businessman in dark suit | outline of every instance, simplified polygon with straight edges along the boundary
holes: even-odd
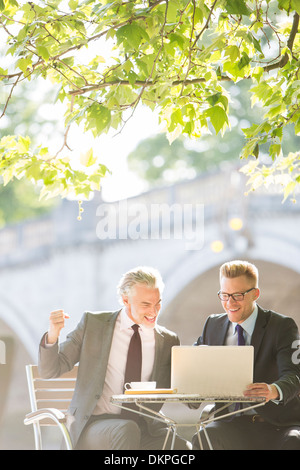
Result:
[[[128,450],[149,449],[158,450],[162,448],[166,434],[166,426],[161,422],[141,417],[132,412],[124,416],[119,408],[109,402],[112,394],[122,394],[126,380],[125,373],[130,340],[133,335],[132,325],[138,325],[142,353],[141,376],[142,381],[156,381],[158,389],[170,387],[171,347],[180,343],[176,334],[158,325],[157,319],[161,306],[163,283],[159,274],[155,269],[142,267],[133,269],[123,276],[118,287],[119,294],[123,305],[123,309],[113,312],[85,313],[75,330],[68,335],[66,341],[59,344],[59,335],[67,316],[62,309],[51,312],[48,332],[43,336],[39,350],[39,369],[42,376],[46,378],[57,377],[70,370],[79,362],[78,375],[74,395],[67,414],[67,426],[70,432],[72,442],[75,449],[100,450]],[[177,437],[175,448],[188,450],[186,442]]]
[[[214,449],[238,449],[242,450],[277,449],[300,449],[300,367],[299,334],[298,329],[293,319],[262,308],[256,302],[260,293],[258,286],[258,270],[253,264],[239,260],[226,263],[220,269],[220,290],[218,294],[226,313],[210,316],[205,323],[202,336],[197,339],[196,345],[238,345],[238,333],[235,325],[239,325],[243,328],[240,343],[254,346],[254,383],[249,385],[243,394],[247,397],[266,397],[266,404],[256,412],[242,413],[231,419],[225,418],[210,424],[206,428]],[[193,437],[193,445],[195,449],[199,447],[197,436]],[[202,430],[203,439],[205,443],[205,438]]]

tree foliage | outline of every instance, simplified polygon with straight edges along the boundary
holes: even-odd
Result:
[[[224,162],[233,162],[239,166],[239,155],[244,143],[244,134],[241,130],[252,123],[259,123],[259,115],[256,108],[251,106],[249,102],[248,90],[251,85],[250,81],[241,81],[235,84],[227,83],[227,87],[231,97],[230,116],[231,129],[221,139],[213,133],[202,134],[201,139],[193,140],[187,137],[181,136],[169,144],[165,134],[159,133],[140,141],[135,148],[128,156],[128,167],[151,186],[156,185],[163,185],[194,177],[198,174],[218,168]],[[300,136],[296,136],[292,125],[288,125],[283,129],[282,146],[283,155],[300,148]],[[262,183],[262,179],[257,175],[253,180]],[[243,171],[249,171],[247,166]]]
[[[278,182],[284,186],[285,197],[300,184],[300,152],[292,152],[287,156],[282,154],[283,129],[292,124],[296,135],[300,135],[300,45],[299,24],[300,0],[108,0],[54,0],[22,3],[15,0],[0,0],[1,24],[7,38],[6,56],[13,59],[7,68],[0,68],[0,77],[7,88],[7,97],[3,111],[4,115],[16,87],[24,80],[34,81],[39,76],[60,85],[57,99],[65,104],[65,148],[70,125],[81,125],[96,137],[112,129],[120,131],[140,103],[157,111],[171,143],[180,135],[198,139],[209,130],[221,136],[230,126],[230,94],[225,84],[246,80],[252,83],[250,91],[253,107],[258,103],[259,122],[245,129],[245,144],[241,153],[242,158],[254,157],[244,171],[249,173],[255,188],[267,178],[268,184]],[[25,176],[36,181],[43,181],[43,194],[65,194],[70,191],[87,196],[91,190],[98,188],[100,179],[105,175],[106,168],[99,163],[90,150],[83,160],[80,170],[73,168],[69,157],[50,154],[46,146],[32,149],[30,140],[25,136],[4,136],[0,142],[1,161],[0,170],[6,184],[13,177]],[[260,150],[268,154],[271,162],[267,165],[260,161]]]
[[[57,123],[54,117],[52,118],[46,113],[40,105],[41,101],[41,93],[36,97],[36,90],[32,90],[30,82],[25,81],[16,89],[11,99],[4,118],[0,122],[0,131],[2,135],[11,135],[17,131],[32,137],[32,143],[36,145],[36,141],[41,134],[44,139],[50,139],[54,132],[62,135],[62,130],[57,129]],[[25,219],[38,217],[53,209],[60,199],[56,198],[39,200],[39,188],[30,182],[28,179],[23,178],[19,180],[14,179],[7,185],[0,184],[0,228],[7,224],[20,222]],[[42,101],[51,101],[48,91],[42,94]],[[3,97],[3,87],[0,91],[0,102],[4,102]]]

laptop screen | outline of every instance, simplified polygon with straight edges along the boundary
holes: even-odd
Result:
[[[177,389],[177,393],[192,394],[198,394],[204,397],[241,397],[248,384],[253,383],[253,370],[254,350],[253,346],[173,346],[172,351],[171,380],[171,388]]]

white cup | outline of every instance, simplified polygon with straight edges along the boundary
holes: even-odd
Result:
[[[146,381],[142,382],[134,382],[126,383],[125,385],[125,389],[127,390],[131,389],[136,390],[154,390],[156,387],[156,382],[154,381]]]

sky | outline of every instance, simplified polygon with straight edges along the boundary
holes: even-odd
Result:
[[[140,179],[132,172],[128,169],[127,158],[130,152],[134,150],[140,141],[160,131],[157,115],[149,109],[143,107],[138,109],[131,119],[125,125],[121,132],[113,131],[94,140],[90,132],[86,133],[77,134],[78,128],[74,128],[73,134],[70,132],[70,143],[72,147],[76,141],[76,154],[86,152],[89,148],[93,147],[94,151],[94,155],[98,157],[100,162],[107,166],[111,173],[102,180],[102,196],[105,201],[112,201],[122,199],[136,195],[147,189],[146,183]]]

